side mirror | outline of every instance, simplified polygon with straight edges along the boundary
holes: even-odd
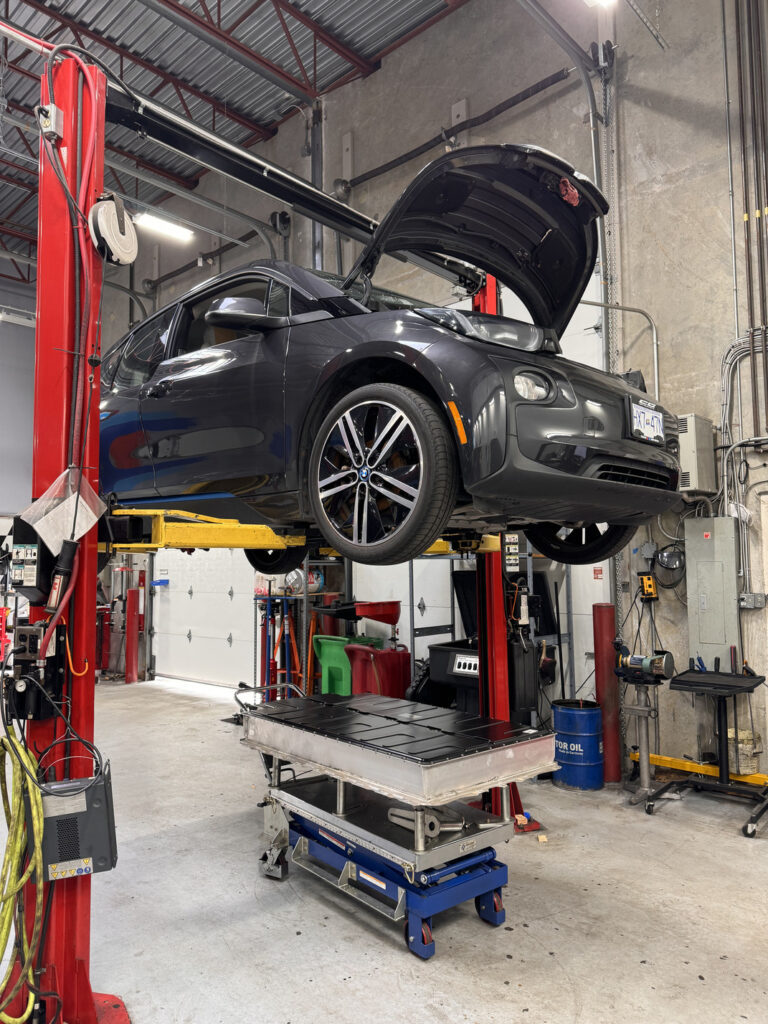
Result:
[[[223,297],[213,301],[205,316],[205,320],[207,324],[235,329],[248,329],[258,332],[289,326],[289,317],[277,316],[268,316],[264,305],[260,300],[250,297]]]

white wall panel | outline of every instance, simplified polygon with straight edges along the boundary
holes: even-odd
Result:
[[[22,511],[30,504],[32,496],[32,458],[35,332],[33,327],[22,326],[3,321],[0,328],[0,514],[14,514]],[[0,297],[2,304],[34,312],[35,289],[18,289],[4,280]]]
[[[156,557],[155,580],[168,580],[168,585],[156,587],[154,648],[157,674],[234,686],[241,679],[251,684],[253,677],[253,571],[241,550],[212,550],[197,551],[191,556],[179,551],[160,551]]]

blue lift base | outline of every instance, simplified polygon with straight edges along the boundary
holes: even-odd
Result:
[[[432,933],[433,916],[474,898],[476,912],[482,920],[497,928],[505,919],[501,890],[507,881],[507,867],[496,860],[495,849],[487,848],[412,877],[398,864],[345,838],[343,834],[294,814],[290,818],[289,837],[294,863],[394,921],[404,920],[405,941],[411,952],[425,960],[435,955],[435,944]]]

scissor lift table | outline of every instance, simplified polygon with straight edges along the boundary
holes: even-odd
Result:
[[[474,898],[478,916],[496,927],[504,921],[501,890],[507,879],[507,867],[496,859],[495,846],[515,835],[515,822],[511,813],[509,784],[555,769],[553,735],[534,728],[480,718],[445,709],[376,695],[342,696],[324,695],[253,704],[242,702],[245,743],[261,752],[269,782],[264,825],[272,842],[262,858],[264,873],[278,879],[287,875],[289,851],[295,863],[394,921],[405,920],[405,939],[410,951],[427,960],[435,952],[431,921],[436,913]],[[493,815],[463,802],[495,787],[500,791],[501,815]]]

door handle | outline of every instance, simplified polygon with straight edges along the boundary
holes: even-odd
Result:
[[[144,393],[144,397],[149,398],[156,398],[166,396],[172,389],[172,381],[160,381],[157,385],[147,387]]]

